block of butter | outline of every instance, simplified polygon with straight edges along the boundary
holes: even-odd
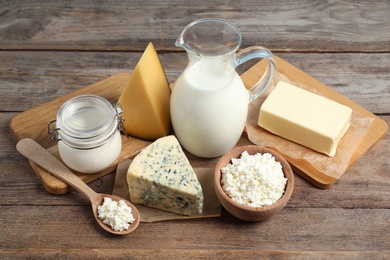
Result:
[[[352,109],[339,103],[284,82],[280,81],[261,106],[258,121],[258,125],[267,130],[279,136],[312,149],[318,152],[323,153],[331,157],[335,155],[340,140],[344,135],[349,127],[352,113]]]

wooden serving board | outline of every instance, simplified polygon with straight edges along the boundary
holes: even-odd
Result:
[[[47,126],[50,121],[56,118],[57,111],[65,101],[75,96],[86,94],[95,94],[103,97],[112,103],[116,102],[130,77],[130,73],[122,72],[63,96],[55,99],[49,102],[20,113],[11,120],[10,125],[11,132],[17,141],[26,137],[33,139],[49,150],[54,155],[61,160],[58,151],[56,142],[51,141],[51,137],[48,133]],[[108,168],[100,172],[93,174],[85,174],[74,172],[77,175],[86,183],[97,179],[109,173],[115,171],[116,167],[120,160],[125,159],[132,158],[150,143],[150,142],[134,138],[127,138],[122,135],[122,150],[118,159]],[[46,190],[53,194],[63,194],[72,190],[72,187],[60,180],[37,165],[30,161],[31,166],[42,182]]]
[[[335,178],[317,170],[307,161],[292,158],[283,153],[283,150],[278,150],[272,147],[268,147],[282,154],[291,165],[293,170],[318,188],[325,189],[331,187],[344,173],[366,153],[384,136],[388,129],[388,126],[386,122],[366,109],[360,106],[321,82],[315,79],[299,69],[278,57],[275,57],[277,69],[276,70],[281,74],[288,78],[292,82],[297,85],[304,85],[309,86],[320,93],[324,96],[332,100],[336,101],[349,107],[355,112],[373,120],[371,126],[352,156],[344,172],[340,174],[339,178]],[[241,76],[246,86],[252,86],[255,84],[266,68],[266,62],[259,62]]]
[[[130,76],[130,73],[122,72],[63,96],[44,104],[23,112],[14,117],[10,123],[11,132],[17,141],[23,138],[32,138],[46,148],[60,160],[56,143],[50,140],[50,136],[47,131],[47,123],[56,118],[57,111],[65,101],[75,96],[83,94],[94,94],[102,96],[113,103],[117,101]],[[372,126],[351,159],[349,166],[351,166],[373,146],[378,141],[383,137],[388,128],[387,124],[381,119],[337,92],[290,64],[276,56],[277,71],[287,77],[292,82],[298,83],[310,86],[326,96],[338,102],[346,105],[358,112],[374,119]],[[125,159],[132,158],[151,142],[146,141],[134,138],[127,138],[122,136],[123,147],[120,155],[117,161],[107,169],[101,172],[94,174],[83,174],[75,172],[84,182],[89,182],[99,178],[115,170],[120,160]],[[288,160],[295,172],[319,188],[328,188],[338,180],[314,169],[309,162],[303,162],[287,157],[282,151],[278,151]],[[72,188],[30,161],[30,163],[33,169],[42,182],[46,190],[53,194],[62,194],[71,190]],[[251,86],[258,80],[265,68],[265,62],[259,62],[241,76],[246,86]]]

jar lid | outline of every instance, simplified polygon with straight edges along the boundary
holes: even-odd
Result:
[[[57,127],[60,131],[59,134],[62,140],[71,146],[81,148],[90,148],[98,145],[108,137],[111,136],[116,129],[117,123],[116,114],[112,105],[105,99],[100,96],[89,94],[74,97],[65,102],[57,112]]]

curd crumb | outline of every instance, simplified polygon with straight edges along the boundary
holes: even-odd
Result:
[[[132,214],[132,208],[128,206],[124,200],[120,200],[119,202],[115,201],[108,197],[105,197],[102,205],[98,206],[98,214],[99,218],[104,222],[102,223],[109,225],[113,230],[118,231],[122,231],[128,229],[131,223],[133,223],[135,220]]]
[[[224,191],[227,195],[235,201],[241,204],[252,207],[260,207],[270,205],[276,202],[283,196],[287,180],[284,176],[282,169],[282,165],[269,153],[250,155],[245,151],[241,154],[241,158],[233,158],[230,163],[221,169],[222,175],[221,183]]]

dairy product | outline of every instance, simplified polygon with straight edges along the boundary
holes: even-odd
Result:
[[[335,153],[340,140],[344,135],[349,127],[352,113],[352,109],[336,102],[294,86],[285,82],[280,81],[262,105],[260,109],[258,124],[265,129],[275,134],[329,156],[333,157]]]
[[[202,188],[188,160],[182,150],[177,140],[174,136],[167,136],[157,140],[139,153],[133,160],[128,169],[127,176],[130,198],[133,203],[143,204],[147,206],[185,215],[197,215],[202,213],[203,207],[203,193]]]
[[[249,99],[249,93],[243,84],[238,74],[234,71],[228,71],[226,67],[226,62],[218,59],[204,59],[197,62],[186,70],[178,79],[175,84],[171,99],[171,112],[172,124],[176,135],[182,146],[188,151],[195,155],[202,157],[214,157],[222,155],[236,144],[240,137],[244,128],[247,115]]]
[[[58,142],[58,148],[62,161],[70,168],[76,171],[88,174],[96,173],[105,169],[115,162],[119,156],[121,151],[122,145],[122,140],[119,131],[115,131],[109,141],[100,146],[96,147],[92,149],[78,149],[71,147],[67,145],[62,141]]]
[[[221,169],[222,175],[221,181],[222,187],[226,194],[235,201],[241,204],[252,207],[260,207],[274,204],[277,201],[283,196],[287,180],[284,176],[281,163],[275,160],[274,156],[269,153],[250,155],[245,150],[241,155],[241,157],[232,159],[232,162]]]
[[[120,155],[122,144],[120,133],[117,128],[118,125],[117,116],[111,103],[99,96],[87,94],[74,97],[65,102],[58,111],[55,129],[51,130],[50,125],[53,121],[49,123],[49,131],[52,135],[53,140],[58,141],[58,148],[61,159],[68,167],[76,171],[89,174],[98,172],[104,170],[115,162]]]
[[[144,139],[149,139],[153,140],[166,135],[170,132],[171,124],[169,107],[170,97],[170,91],[169,84],[153,44],[149,43],[133,72],[127,85],[122,92],[118,102],[120,103],[123,109],[124,127],[128,134],[132,136]]]
[[[132,214],[132,208],[128,206],[124,200],[120,200],[119,202],[115,201],[108,197],[104,197],[103,205],[98,206],[98,216],[103,222],[105,224],[109,225],[112,229],[116,231],[120,231],[128,229],[131,223],[133,223],[135,220]]]

